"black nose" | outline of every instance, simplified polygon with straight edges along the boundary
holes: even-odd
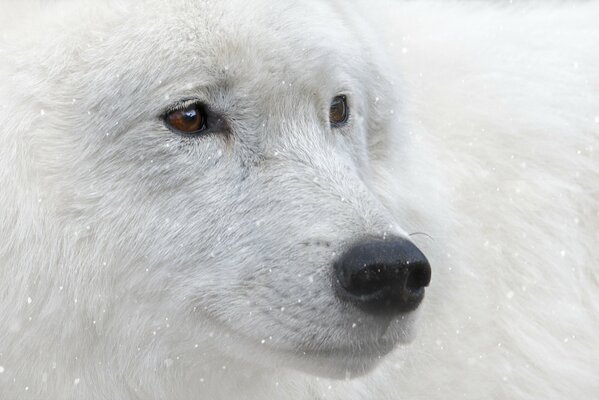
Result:
[[[336,277],[339,284],[337,289],[339,297],[352,302],[366,311],[373,313],[396,313],[412,311],[416,309],[424,297],[424,288],[429,285],[431,277],[431,269],[428,261],[422,252],[408,240],[398,239],[368,241],[352,246],[334,265]]]

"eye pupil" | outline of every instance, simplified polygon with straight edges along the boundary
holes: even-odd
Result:
[[[329,115],[331,126],[336,127],[341,126],[347,122],[349,115],[349,108],[347,105],[347,100],[346,96],[341,95],[336,97],[332,101]]]
[[[206,129],[206,113],[200,104],[193,104],[183,109],[172,111],[166,115],[165,120],[166,125],[170,128],[181,133],[192,134],[199,133]]]

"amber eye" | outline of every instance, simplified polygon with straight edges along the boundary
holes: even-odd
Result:
[[[347,99],[345,95],[341,95],[335,97],[332,101],[329,115],[331,126],[338,127],[344,125],[348,121],[349,115],[349,108],[347,104]]]
[[[165,122],[168,127],[176,131],[187,134],[195,134],[200,133],[207,128],[207,118],[205,110],[201,104],[192,104],[184,108],[172,111],[167,114],[165,118]]]

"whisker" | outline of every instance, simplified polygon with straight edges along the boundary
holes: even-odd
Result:
[[[416,235],[422,235],[427,237],[433,241],[434,241],[434,238],[428,234],[424,232],[414,232],[407,235],[410,237]]]

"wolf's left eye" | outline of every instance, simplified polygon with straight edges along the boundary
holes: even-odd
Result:
[[[201,104],[192,104],[182,109],[175,110],[168,113],[165,117],[165,122],[168,127],[176,131],[181,133],[194,135],[203,132],[207,127],[207,116],[204,108]]]
[[[333,128],[343,126],[348,121],[349,115],[349,108],[347,104],[347,98],[343,95],[339,95],[334,98],[331,103],[329,115],[331,125]]]

